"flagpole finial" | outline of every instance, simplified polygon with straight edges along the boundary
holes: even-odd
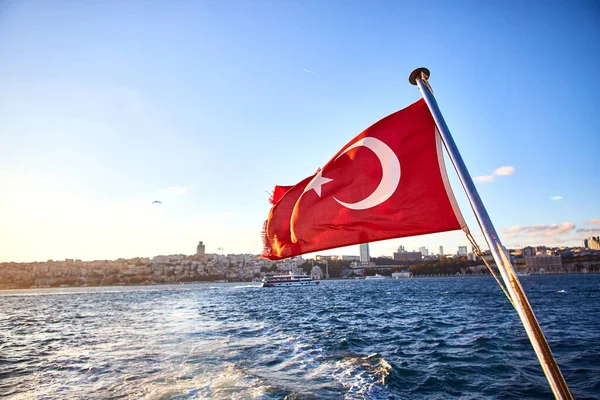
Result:
[[[422,74],[423,72],[427,79],[430,77],[430,71],[426,68],[422,67],[416,69],[410,74],[409,78],[409,82],[413,85],[417,85],[416,78]]]

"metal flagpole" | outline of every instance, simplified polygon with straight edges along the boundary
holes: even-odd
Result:
[[[556,399],[574,399],[563,377],[520,283],[515,273],[514,269],[486,210],[442,115],[428,82],[430,74],[429,70],[425,68],[418,68],[410,74],[409,81],[412,85],[417,85],[432,114],[444,144],[470,202],[487,243],[524,327]]]

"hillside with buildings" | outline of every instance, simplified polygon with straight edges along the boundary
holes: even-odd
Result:
[[[272,262],[251,254],[204,254],[204,244],[200,242],[195,255],[162,255],[151,258],[141,258],[87,261],[68,259],[61,261],[49,260],[45,262],[17,263],[0,263],[0,289],[69,286],[123,285],[174,283],[196,281],[232,280],[239,281],[251,280],[261,274],[261,269],[266,270],[272,267]]]
[[[377,273],[389,275],[395,272],[405,272],[407,276],[479,275],[488,273],[487,268],[466,246],[460,246],[455,254],[444,254],[441,245],[438,254],[430,254],[427,248],[421,248],[417,251],[407,251],[401,245],[394,255],[374,258],[370,257],[368,244],[360,245],[360,256],[347,255],[333,256],[316,255],[312,260],[299,257],[274,262],[251,254],[206,254],[204,244],[200,242],[194,255],[162,255],[151,258],[141,258],[87,261],[68,259],[60,261],[50,260],[43,262],[17,263],[0,263],[0,289],[41,288],[67,286],[128,285],[145,285],[202,281],[250,281],[270,273],[305,272],[310,274],[316,279],[361,277]],[[553,248],[542,246],[508,250],[515,269],[532,274],[585,273],[600,272],[600,242],[597,237],[590,237],[584,243],[584,247],[567,247]],[[485,258],[493,262],[488,252]]]

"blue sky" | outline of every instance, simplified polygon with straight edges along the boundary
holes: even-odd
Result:
[[[419,91],[406,80],[415,67],[426,66],[432,71],[431,84],[454,137],[479,190],[485,204],[506,246],[577,244],[600,229],[598,156],[600,152],[598,124],[600,77],[600,7],[596,1],[466,2],[437,2],[267,1],[162,2],[120,1],[4,1],[0,8],[0,261],[25,261],[68,258],[99,259],[193,252],[198,241],[204,241],[209,252],[260,253],[260,230],[269,210],[268,191],[276,184],[295,184],[329,160],[347,141],[378,119],[419,99]],[[442,244],[448,254],[467,242],[460,232],[372,243],[371,255],[388,255],[401,244],[409,249],[426,246],[435,251]],[[477,227],[449,164],[455,194],[472,231]],[[358,246],[329,253],[358,254]]]

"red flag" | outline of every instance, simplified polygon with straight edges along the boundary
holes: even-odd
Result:
[[[368,128],[348,143],[326,164],[312,176],[291,187],[276,187],[273,198],[273,206],[264,227],[265,247],[263,257],[275,260],[327,249],[381,240],[455,230],[466,226],[449,185],[444,165],[440,137],[427,105],[422,99],[408,107],[384,118]]]
[[[294,186],[282,186],[276,185],[271,196],[270,200],[271,204],[276,204],[287,191],[293,187]]]

